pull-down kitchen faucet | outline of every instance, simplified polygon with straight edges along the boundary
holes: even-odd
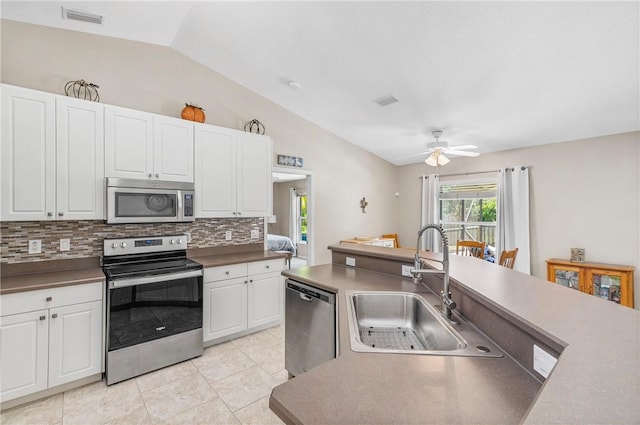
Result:
[[[456,322],[451,318],[452,310],[456,309],[456,304],[451,298],[451,294],[449,290],[449,248],[448,239],[442,227],[436,224],[428,224],[421,229],[418,233],[417,245],[416,250],[414,268],[410,271],[413,276],[415,281],[422,283],[422,274],[443,274],[443,289],[441,293],[441,313],[451,322]],[[419,255],[421,238],[423,234],[428,229],[433,229],[439,232],[442,240],[442,246],[443,254],[442,261],[437,260],[433,260],[442,264],[442,270],[432,269],[424,269],[422,260]]]

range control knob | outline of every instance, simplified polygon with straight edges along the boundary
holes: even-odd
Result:
[[[127,247],[127,243],[125,242],[123,242],[119,245],[123,248],[126,248]]]
[[[111,248],[116,249],[118,247],[118,243],[114,242],[111,244]]]
[[[183,244],[183,240],[182,239],[178,239],[177,242],[179,245]]]
[[[175,242],[172,238],[169,242],[169,244],[174,244]]]

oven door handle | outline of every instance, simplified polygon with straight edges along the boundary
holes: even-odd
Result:
[[[168,274],[153,276],[137,278],[118,279],[109,281],[109,289],[155,283],[171,280],[195,277],[199,277],[203,275],[203,271],[201,270],[192,271]]]

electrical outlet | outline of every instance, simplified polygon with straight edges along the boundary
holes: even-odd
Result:
[[[259,231],[258,229],[254,229],[252,230],[251,231],[251,239],[258,239],[259,237]]]
[[[187,232],[185,233],[186,237],[186,241],[187,243],[191,243],[192,241],[192,237],[190,232]]]
[[[70,239],[60,239],[59,244],[59,250],[62,251],[70,251]]]
[[[31,254],[40,254],[42,251],[41,240],[29,240],[28,243],[28,253]]]
[[[229,230],[225,232],[225,240],[229,241],[232,240],[232,231]]]
[[[355,259],[356,258],[350,257],[346,257],[346,264],[347,266],[351,266],[355,267],[356,264]]]
[[[402,273],[401,271],[402,276],[408,277],[412,277],[411,273],[409,272],[415,267],[411,265],[402,265]]]
[[[557,361],[557,359],[536,345],[534,343],[533,348],[533,356],[534,354],[533,364],[534,370],[544,377],[546,379],[551,372]]]

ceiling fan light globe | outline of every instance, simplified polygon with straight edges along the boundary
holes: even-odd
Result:
[[[442,154],[438,156],[438,161],[439,165],[445,165],[449,163],[450,161],[447,157]]]

